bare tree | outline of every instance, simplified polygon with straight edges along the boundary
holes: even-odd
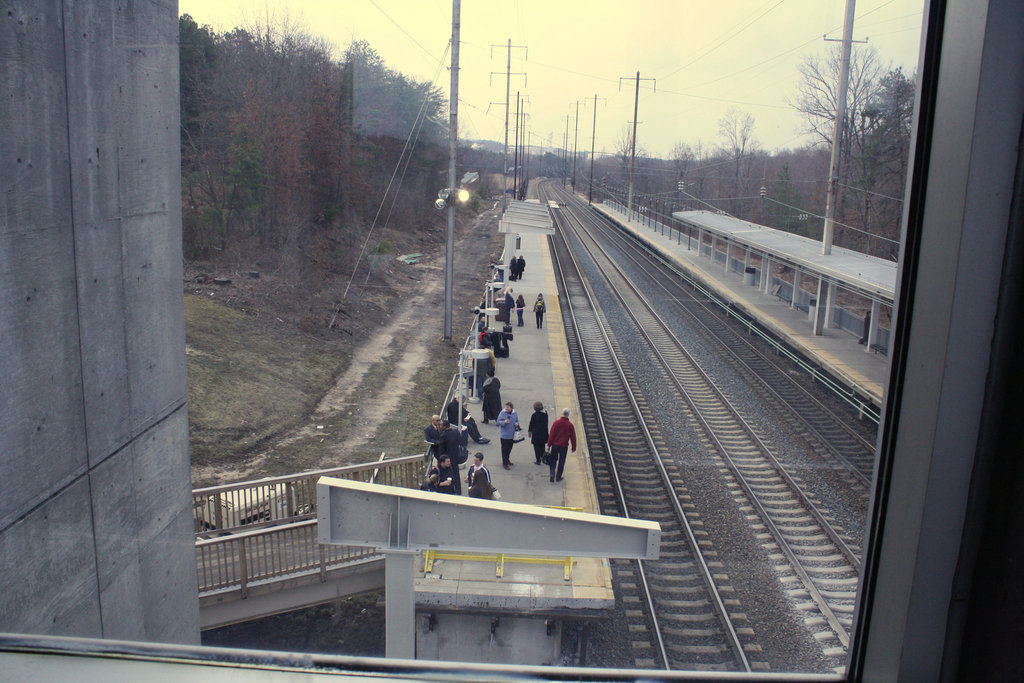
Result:
[[[734,197],[743,196],[744,185],[743,178],[747,175],[743,172],[749,155],[756,151],[757,145],[754,135],[755,121],[751,115],[735,107],[731,107],[719,121],[719,133],[723,142],[722,151],[731,160],[733,167],[733,187]],[[730,203],[730,212],[736,215],[738,204],[735,200]]]

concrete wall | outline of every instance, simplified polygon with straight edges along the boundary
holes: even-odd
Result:
[[[139,1],[11,0],[0,14],[0,545],[0,630],[187,643],[199,643],[194,547],[192,542],[182,287],[177,24],[176,2]]]

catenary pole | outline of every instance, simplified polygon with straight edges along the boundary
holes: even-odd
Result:
[[[579,102],[577,99],[576,105],[574,132],[573,163],[572,168],[572,181],[571,186],[573,193],[575,193],[576,181],[577,148],[578,138],[579,108]]]
[[[515,129],[514,146],[515,147],[514,156],[513,185],[513,197],[518,197],[518,179],[519,157],[519,128],[520,92],[517,90],[517,103]]]
[[[852,42],[852,37],[855,8],[855,0],[847,0],[841,52],[840,78],[837,95],[837,106],[831,155],[827,199],[822,242],[822,255],[830,255],[832,247],[835,207],[837,196],[841,141],[844,133]]]
[[[655,81],[654,77],[642,79],[638,70],[635,77],[635,89],[634,112],[631,145],[629,176],[627,202],[627,221],[630,218],[632,209],[634,186],[634,176],[635,156],[638,107],[639,84],[641,80],[648,80]],[[623,79],[620,76],[620,86]]]
[[[592,129],[592,144],[590,170],[590,179],[588,191],[588,203],[592,204],[593,194],[594,170],[595,147],[596,137],[596,104],[598,97],[595,92],[594,99],[593,126]]]

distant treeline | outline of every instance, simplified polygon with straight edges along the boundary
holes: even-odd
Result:
[[[354,261],[390,184],[391,188],[377,221],[410,232],[437,218],[433,204],[448,158],[446,104],[441,92],[428,83],[418,83],[386,67],[380,57],[364,42],[354,42],[338,61],[328,45],[303,32],[275,26],[217,34],[185,14],[180,19],[181,141],[184,245],[187,259],[215,259],[228,252],[238,259],[251,259],[271,251],[282,265],[302,267],[311,263],[339,273]]]
[[[715,141],[677,142],[667,159],[650,158],[638,140],[633,174],[635,202],[660,214],[686,208],[722,211],[746,220],[821,240],[826,201],[839,69],[838,48],[823,59],[807,58],[799,67],[797,91],[787,100],[804,119],[803,133],[810,133],[814,142],[799,149],[761,150],[756,137],[756,122],[752,116],[733,106],[719,121],[719,136]],[[845,126],[839,149],[840,160],[834,244],[892,260],[897,256],[903,195],[907,172],[915,87],[913,76],[907,77],[900,68],[883,67],[872,48],[861,48],[852,59]],[[631,130],[625,124],[612,153],[594,160],[594,197],[626,197],[630,162]],[[577,165],[577,187],[589,183],[589,167]],[[679,121],[679,134],[685,136],[686,121]]]

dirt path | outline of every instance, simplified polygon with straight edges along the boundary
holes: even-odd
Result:
[[[240,481],[261,476],[266,460],[273,457],[274,449],[316,438],[320,427],[339,414],[344,414],[347,424],[366,426],[331,434],[332,444],[319,466],[328,467],[350,461],[352,454],[365,451],[374,436],[376,426],[389,417],[402,411],[403,392],[395,391],[395,387],[410,387],[418,371],[429,363],[438,362],[435,343],[443,334],[444,274],[444,244],[435,254],[430,254],[417,265],[416,276],[420,281],[415,294],[405,297],[378,329],[363,340],[356,340],[357,346],[348,369],[322,398],[313,412],[304,419],[301,426],[282,436],[239,468],[193,468],[193,478],[204,477],[224,481]],[[497,214],[492,208],[478,216],[455,242],[453,335],[461,335],[470,322],[464,304],[479,297],[492,253],[501,248],[502,240],[496,233]],[[366,382],[369,370],[390,364],[386,376]],[[426,424],[429,416],[415,416]]]

